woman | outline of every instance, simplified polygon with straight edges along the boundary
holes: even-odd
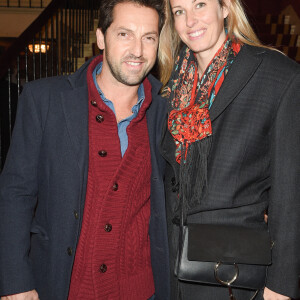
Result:
[[[228,299],[228,288],[179,281],[174,274],[180,239],[179,219],[181,208],[185,207],[188,214],[188,223],[236,225],[264,230],[267,226],[274,245],[272,251],[272,263],[268,268],[265,288],[256,293],[255,299],[280,300],[299,297],[300,247],[300,234],[298,229],[300,224],[300,137],[300,66],[280,53],[261,45],[248,22],[239,0],[167,0],[166,7],[169,17],[161,36],[160,52],[161,66],[161,81],[166,84],[164,92],[168,100],[168,117],[162,141],[162,150],[167,161],[166,177],[167,211],[170,253],[172,300],[179,298],[186,300],[219,300]],[[254,297],[255,293],[251,290],[232,289],[237,300],[247,300]],[[266,225],[264,215],[268,210],[268,220]]]

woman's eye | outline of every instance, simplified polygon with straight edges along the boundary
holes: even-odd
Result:
[[[182,10],[176,10],[175,12],[174,10],[174,15],[177,16],[179,16],[183,14],[185,12]]]
[[[203,2],[201,2],[196,4],[196,8],[200,8],[205,6],[207,4]]]

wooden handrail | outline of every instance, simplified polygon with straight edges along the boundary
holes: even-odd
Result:
[[[12,63],[16,59],[20,52],[24,50],[24,48],[31,42],[32,38],[58,9],[64,5],[65,1],[61,0],[52,0],[50,3],[37,18],[15,41],[2,55],[0,58],[0,81],[6,74],[8,69]]]

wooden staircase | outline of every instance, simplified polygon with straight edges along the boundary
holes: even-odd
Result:
[[[275,47],[286,55],[300,63],[300,35],[295,33],[296,25],[292,24],[289,24],[289,17],[282,14],[278,16],[273,16],[269,14],[264,18],[256,18],[256,21],[254,25],[254,28],[259,38],[263,44]]]
[[[18,97],[25,83],[36,79],[59,75],[66,75],[74,72],[89,58],[100,53],[97,47],[95,32],[97,28],[98,20],[96,20],[98,13],[99,0],[30,0],[29,5],[26,9],[32,9],[41,11],[31,24],[8,44],[2,45],[0,52],[0,82],[2,91],[0,104],[0,172],[4,163],[10,142],[11,134],[13,129]],[[6,3],[5,7],[0,9],[7,11],[10,10],[24,9],[24,0],[19,1],[17,0],[0,0],[0,7]],[[48,6],[43,9],[43,3],[46,1],[50,2]],[[37,6],[39,2],[42,8],[32,8],[33,4]],[[16,9],[14,5],[19,5],[20,4]]]
[[[98,19],[94,19],[94,29],[90,31],[89,32],[89,43],[83,45],[84,49],[83,53],[83,57],[79,57],[77,60],[77,68],[79,68],[90,58],[97,55],[101,52],[97,46],[96,37],[96,30],[98,27]]]

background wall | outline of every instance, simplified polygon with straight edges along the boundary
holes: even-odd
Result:
[[[285,8],[290,4],[291,4],[300,18],[300,1],[298,0],[242,0],[246,9],[248,14],[252,16],[260,16],[268,14],[266,13],[270,13],[273,15],[277,15]]]
[[[43,10],[39,8],[0,8],[0,37],[18,37],[37,17]]]

